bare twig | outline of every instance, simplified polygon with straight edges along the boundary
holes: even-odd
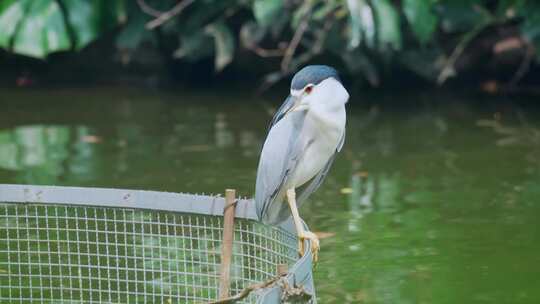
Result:
[[[303,286],[290,286],[286,280],[281,280],[276,283],[281,286],[282,290],[281,301],[284,303],[307,303],[311,297],[306,291]]]
[[[318,33],[316,42],[315,42],[313,47],[312,50],[313,53],[318,54],[322,52],[323,47],[326,40],[327,34],[335,20],[334,18],[327,18],[327,19],[324,24],[322,29]]]
[[[449,77],[454,76],[455,72],[455,64],[465,49],[474,38],[487,26],[491,24],[490,22],[485,22],[476,27],[469,32],[465,34],[461,40],[455,48],[450,56],[445,62],[443,67],[437,79],[437,83],[440,85],[444,83]]]
[[[164,12],[157,10],[153,8],[149,5],[143,0],[137,0],[137,2],[142,11],[149,15],[154,17],[158,17],[164,13]]]
[[[509,83],[508,82],[507,87],[512,87],[516,85],[523,77],[528,71],[530,67],[530,65],[534,56],[534,48],[530,43],[526,43],[526,47],[524,56],[520,65],[513,76]]]
[[[303,53],[296,57],[293,67],[288,66],[287,70],[283,70],[276,72],[274,72],[266,76],[265,79],[259,87],[258,86],[257,93],[259,94],[265,91],[280,80],[294,72],[299,66],[307,62],[317,55],[321,53],[329,30],[335,20],[334,18],[328,18],[321,29],[317,32],[316,39],[309,51]]]
[[[281,69],[282,71],[286,71],[289,69],[289,65],[304,34],[307,29],[308,23],[309,23],[309,19],[308,18],[304,18],[298,27],[295,33],[284,54],[283,61],[282,59],[281,65]]]
[[[234,303],[241,300],[245,298],[252,292],[259,289],[263,289],[268,287],[279,281],[282,277],[281,275],[264,282],[251,285],[242,290],[241,292],[233,296],[215,301],[208,303],[211,304],[225,304]]]
[[[256,45],[254,46],[246,48],[252,51],[257,55],[264,58],[273,57],[280,57],[284,55],[286,50],[282,49],[266,49]]]
[[[257,92],[259,94],[265,91],[273,85],[285,77],[289,75],[299,66],[305,63],[311,59],[315,56],[321,53],[327,36],[328,32],[335,20],[334,18],[328,18],[321,29],[317,32],[316,39],[309,51],[303,53],[296,58],[294,67],[288,67],[288,69],[277,72],[272,73],[266,76],[262,84],[258,87]]]
[[[526,41],[520,37],[515,36],[513,37],[509,37],[499,41],[493,45],[493,53],[498,54],[496,55],[503,53],[511,51],[518,49],[523,49],[526,45]]]
[[[196,0],[185,0],[180,2],[172,8],[172,9],[161,14],[155,19],[147,23],[146,28],[150,30],[160,26],[164,23],[180,13],[188,6],[194,2]]]
[[[281,70],[284,72],[289,70],[289,65],[295,53],[297,48],[303,37],[303,36],[306,31],[309,24],[310,19],[311,15],[311,7],[308,7],[307,10],[303,16],[301,21],[292,38],[286,50],[283,58],[281,64]],[[306,5],[311,5],[310,3]]]

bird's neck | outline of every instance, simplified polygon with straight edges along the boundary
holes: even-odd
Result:
[[[320,129],[327,130],[341,134],[345,127],[346,116],[344,103],[319,103],[314,105],[309,108],[307,114],[307,118],[313,121],[315,125],[319,125]]]

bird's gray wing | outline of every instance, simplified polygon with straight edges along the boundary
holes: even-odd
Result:
[[[300,205],[315,191],[318,189],[326,177],[336,157],[338,152],[340,152],[343,146],[345,138],[345,131],[344,131],[334,154],[330,158],[325,165],[319,172],[311,181],[302,191],[299,195],[297,200],[297,204]]]
[[[303,151],[302,142],[299,138],[303,128],[306,113],[303,111],[290,112],[273,125],[268,134],[261,153],[257,175],[255,199],[257,211],[260,220],[270,223],[274,219],[283,207],[289,208],[287,204],[281,204],[283,189],[297,165]]]

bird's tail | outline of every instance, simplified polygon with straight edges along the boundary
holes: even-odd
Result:
[[[258,211],[259,218],[263,223],[271,225],[276,225],[280,224],[288,219],[291,215],[290,209],[287,203],[284,199],[284,195],[278,195],[273,201],[269,202],[265,210]]]

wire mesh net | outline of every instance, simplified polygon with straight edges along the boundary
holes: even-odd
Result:
[[[217,216],[205,216],[192,214],[116,208],[39,204],[0,204],[0,303],[203,303],[216,299],[218,294],[222,231],[222,218]],[[235,226],[235,237],[231,270],[231,294],[235,294],[251,284],[268,280],[276,275],[278,264],[292,265],[297,258],[295,237],[281,229],[263,225],[253,221],[237,219]],[[252,294],[241,303],[255,303],[256,295]]]

